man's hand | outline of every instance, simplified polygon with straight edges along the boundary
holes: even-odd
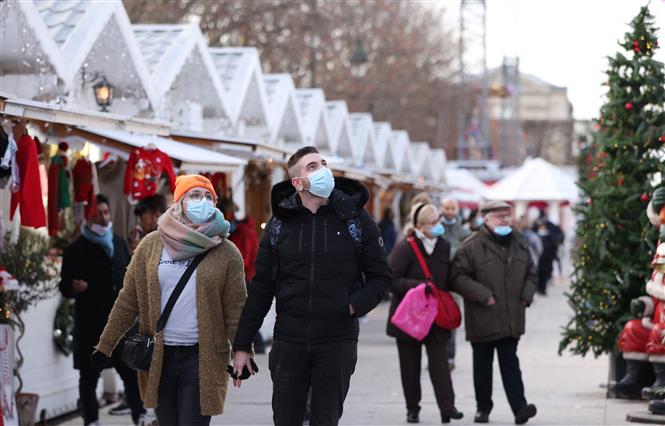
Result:
[[[240,351],[236,351],[234,355],[234,369],[238,377],[242,374],[243,368],[247,367],[252,375],[256,374],[255,373],[250,360],[250,356],[248,352]],[[234,379],[234,387],[241,388],[241,380],[239,379]]]
[[[354,305],[349,304],[349,311],[351,316],[355,315],[356,312],[353,306]]]
[[[496,305],[496,301],[494,297],[493,296],[484,304],[487,306],[491,306]]]
[[[78,293],[85,292],[88,288],[88,284],[86,281],[78,279],[74,279],[72,282],[72,286],[74,290]]]

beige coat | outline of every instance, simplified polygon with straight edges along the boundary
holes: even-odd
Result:
[[[234,338],[246,297],[243,261],[240,253],[233,243],[224,239],[220,245],[212,249],[197,267],[196,276],[196,298],[199,334],[200,399],[202,415],[217,415],[222,413],[228,382],[226,367],[230,360],[230,344]],[[163,244],[156,231],[144,238],[134,254],[125,276],[123,287],[114,305],[97,347],[99,351],[109,356],[119,341],[131,326],[138,314],[141,334],[153,334],[160,315],[160,285],[158,281],[158,266]],[[163,342],[161,334],[156,339],[150,371],[139,371],[139,386],[145,407],[154,408],[158,406],[158,391],[161,374],[163,351]]]

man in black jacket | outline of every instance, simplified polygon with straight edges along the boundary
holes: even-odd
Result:
[[[277,315],[269,364],[273,386],[273,420],[277,426],[302,424],[308,389],[312,388],[310,423],[318,425],[336,425],[341,417],[351,375],[354,371],[357,357],[358,318],[368,313],[382,300],[392,279],[379,229],[363,207],[368,199],[368,191],[363,185],[350,179],[334,178],[317,149],[311,146],[299,149],[288,161],[289,180],[275,185],[272,191],[273,216],[260,243],[256,271],[236,334],[234,346],[234,367],[239,373],[245,366],[251,370],[249,355],[252,341],[275,297]],[[271,231],[275,240],[275,222],[280,224],[277,241],[271,242]]]
[[[98,341],[119,291],[122,287],[126,268],[130,260],[130,255],[126,244],[122,238],[114,234],[110,220],[109,200],[101,193],[96,200],[97,206],[94,218],[81,229],[82,234],[64,251],[59,288],[64,297],[75,298],[75,311],[73,337],[73,354],[74,368],[79,370],[79,397],[85,425],[98,423],[98,404],[96,390],[100,372],[91,364],[90,357]],[[144,410],[140,398],[136,372],[130,369],[114,356],[114,366],[124,383],[125,393],[131,409],[133,421],[137,424]]]

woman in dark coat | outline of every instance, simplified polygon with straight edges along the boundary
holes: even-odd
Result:
[[[448,365],[447,350],[447,342],[451,333],[433,324],[429,333],[422,342],[412,338],[389,322],[408,290],[424,282],[426,277],[408,241],[409,238],[414,238],[432,274],[434,284],[441,290],[447,289],[450,263],[449,259],[450,245],[442,236],[443,230],[436,207],[431,204],[416,204],[412,210],[413,225],[407,226],[406,237],[395,245],[389,259],[394,275],[391,287],[391,303],[387,331],[388,336],[396,338],[400,365],[401,379],[407,407],[407,423],[419,423],[419,417],[421,394],[420,380],[422,347],[425,346],[428,358],[429,372],[443,423],[449,423],[451,419],[461,419],[463,415],[454,407],[454,393]]]

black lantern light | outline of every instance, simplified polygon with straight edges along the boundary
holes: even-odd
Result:
[[[92,87],[94,91],[95,99],[98,105],[102,108],[101,111],[104,112],[108,112],[107,107],[111,106],[113,99],[113,85],[109,84],[105,76],[102,76],[100,80]]]
[[[356,43],[356,47],[354,52],[350,60],[351,64],[351,69],[352,75],[358,78],[362,78],[366,74],[368,66],[368,56],[366,52],[363,47],[361,40],[357,38]]]

